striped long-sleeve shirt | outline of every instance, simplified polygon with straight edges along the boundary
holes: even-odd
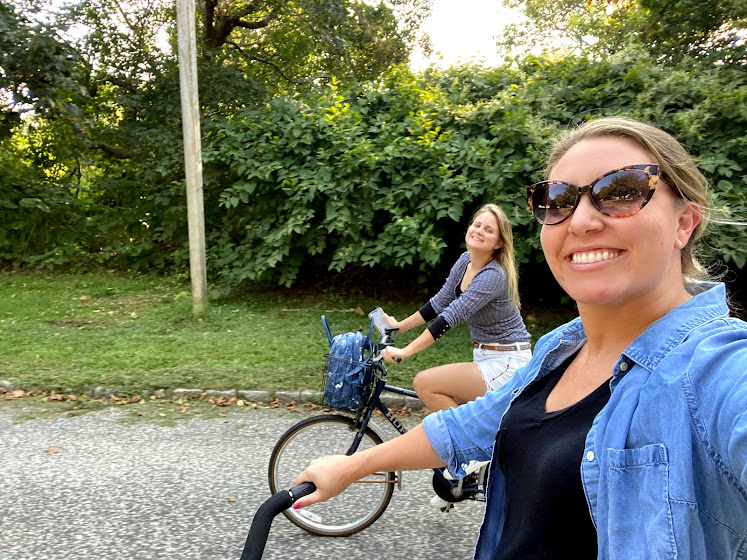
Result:
[[[508,282],[505,272],[496,261],[492,260],[476,273],[466,290],[462,294],[460,285],[470,261],[469,252],[464,252],[452,268],[442,288],[419,311],[426,321],[436,318],[432,326],[436,326],[436,333],[431,328],[431,333],[437,338],[447,329],[463,322],[467,323],[473,341],[480,343],[496,343],[529,342],[531,337],[525,326],[520,313],[508,291]]]

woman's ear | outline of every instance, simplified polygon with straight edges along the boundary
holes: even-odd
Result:
[[[687,201],[680,214],[675,244],[676,248],[680,249],[687,245],[694,230],[701,221],[701,212],[699,207],[695,202]]]

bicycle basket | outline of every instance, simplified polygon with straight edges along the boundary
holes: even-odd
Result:
[[[331,344],[330,353],[325,355],[326,359],[326,364],[323,395],[328,405],[335,410],[357,411],[365,406],[370,396],[374,379],[371,361],[373,346],[368,336],[364,336],[361,332],[350,332],[335,336]]]

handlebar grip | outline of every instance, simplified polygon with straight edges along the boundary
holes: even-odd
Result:
[[[297,486],[291,488],[289,492],[292,502],[296,501],[302,497],[306,496],[316,491],[316,486],[311,482],[304,482]]]
[[[396,363],[400,363],[402,360],[402,358],[401,357],[398,357],[394,358],[394,359]]]

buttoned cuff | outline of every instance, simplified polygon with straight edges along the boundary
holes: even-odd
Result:
[[[438,340],[446,331],[450,329],[450,326],[446,320],[443,316],[439,315],[427,328],[435,340]]]

